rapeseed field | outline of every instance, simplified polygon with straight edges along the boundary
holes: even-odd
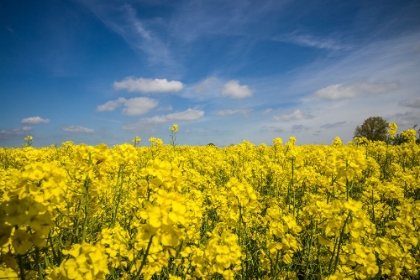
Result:
[[[93,146],[65,142],[59,147],[35,148],[31,146],[33,138],[28,136],[23,148],[0,148],[0,279],[330,279],[418,279],[420,260],[420,146],[415,143],[415,130],[402,133],[407,141],[397,146],[384,142],[372,142],[360,137],[345,145],[338,137],[329,145],[296,145],[294,136],[284,143],[277,137],[271,145],[255,145],[247,141],[228,147],[176,145],[177,126],[171,127],[171,142],[167,146],[161,139],[151,138],[149,147],[140,146],[141,138],[135,137],[132,143],[108,147],[104,144]],[[393,123],[389,131],[389,140],[397,133]]]

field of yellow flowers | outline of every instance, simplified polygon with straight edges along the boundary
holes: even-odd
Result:
[[[133,143],[108,147],[104,144],[90,146],[65,142],[60,147],[34,148],[28,145],[22,148],[0,148],[0,279],[337,279],[418,279],[420,262],[420,146],[415,144],[415,134],[408,132],[408,142],[398,146],[358,138],[344,146],[338,137],[329,145],[295,145],[296,138],[292,137],[284,144],[280,138],[274,139],[272,145],[255,145],[247,141],[226,148],[174,145],[177,128],[172,127],[172,145],[164,145],[160,139],[151,138],[149,147],[138,146],[140,138],[133,139]]]

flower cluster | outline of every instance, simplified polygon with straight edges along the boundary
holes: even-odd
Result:
[[[373,142],[360,137],[345,145],[338,136],[328,145],[298,145],[295,136],[284,143],[281,138],[274,139],[271,146],[263,144],[257,146],[246,140],[228,147],[175,145],[176,123],[170,129],[171,141],[169,145],[157,138],[150,138],[151,146],[138,146],[141,140],[137,135],[130,144],[117,145],[111,148],[104,144],[93,146],[66,141],[59,147],[35,148],[28,145],[22,148],[0,148],[0,278],[13,279],[318,279],[417,279],[420,266],[420,146],[415,143],[415,130],[407,130],[396,137],[397,125],[391,122],[388,130],[390,142]],[[391,145],[402,139],[400,145]]]

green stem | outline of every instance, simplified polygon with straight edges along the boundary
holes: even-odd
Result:
[[[329,263],[328,270],[331,271],[331,269],[334,258],[335,253],[339,239],[336,239],[334,246],[333,251],[331,255],[331,258]]]
[[[177,252],[176,257],[175,255],[175,260],[178,259],[178,258],[183,246],[184,240],[182,240],[178,251]],[[175,264],[173,268],[172,275],[176,276],[175,275],[177,271],[178,266]]]
[[[20,278],[21,280],[25,280],[25,274],[23,264],[22,255],[18,254],[18,262],[20,274]]]
[[[341,230],[340,235],[338,246],[336,259],[335,260],[334,269],[333,273],[335,273],[336,269],[338,264],[340,251],[345,228],[348,220],[351,214],[349,213],[347,217]]]
[[[135,277],[134,279],[138,280],[141,274],[141,272],[146,262],[147,258],[152,242],[154,236],[153,234],[150,238],[145,254],[144,254],[142,262],[138,272]]]
[[[36,259],[37,260],[35,260],[38,266],[38,275],[39,279],[44,280],[43,275],[43,271],[40,258],[39,250],[36,246],[35,252],[36,256],[35,254]]]
[[[49,242],[51,247],[51,250],[53,255],[53,259],[55,264],[59,263],[59,259],[54,249],[54,248],[51,235],[51,231],[50,230],[47,242]]]
[[[374,201],[374,196],[373,187],[372,185],[371,195],[372,211],[372,221],[375,225],[376,224],[375,221],[375,216]]]
[[[306,255],[307,255],[306,263],[307,265],[305,272],[305,279],[308,279],[309,269],[310,260],[310,256],[312,244],[312,239],[313,229],[309,237],[307,253]]]
[[[85,181],[84,187],[85,193],[85,203],[84,208],[85,214],[83,227],[82,234],[82,242],[85,242],[87,225],[88,225],[88,220],[89,202],[89,194],[88,190],[89,184],[89,177],[87,177]]]
[[[273,279],[277,279],[277,272],[278,262],[279,258],[280,250],[277,250],[276,259],[274,268],[273,273]]]
[[[115,223],[118,212],[119,206],[121,200],[121,196],[124,179],[123,167],[124,166],[120,165],[119,174],[120,181],[117,181],[117,186],[120,185],[120,187],[118,190],[118,194],[114,194],[114,197],[116,197],[116,200],[114,201],[115,205],[116,205],[113,213],[112,222],[112,229],[115,225]]]

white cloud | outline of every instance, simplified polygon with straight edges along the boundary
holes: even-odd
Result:
[[[127,107],[123,109],[123,113],[130,116],[141,115],[146,113],[150,110],[154,108],[158,105],[158,102],[155,100],[147,98],[143,98],[139,97],[141,98],[134,98],[126,100],[125,99],[124,105]]]
[[[94,133],[94,130],[92,129],[87,128],[79,126],[75,126],[71,125],[72,126],[65,126],[61,129],[63,129],[63,131],[74,133]]]
[[[253,91],[246,85],[241,86],[237,80],[231,80],[224,85],[222,89],[222,96],[228,97],[230,98],[239,99],[243,98],[250,97],[253,95]]]
[[[32,130],[32,127],[28,126],[26,126],[22,127],[23,132],[24,131],[27,131]]]
[[[182,82],[178,81],[169,81],[166,79],[150,79],[140,78],[136,79],[132,77],[126,77],[125,79],[119,82],[114,82],[113,86],[117,90],[122,90],[124,89],[130,92],[140,92],[144,93],[157,92],[177,92],[183,89],[184,86]]]
[[[119,98],[113,101],[109,101],[102,105],[97,106],[96,111],[112,111],[121,105],[125,107],[122,112],[126,115],[132,116],[145,114],[146,113],[158,105],[158,101],[148,98],[142,97],[137,98],[127,99],[123,98]]]
[[[386,93],[400,88],[399,83],[395,82],[390,83],[355,83],[348,85],[336,84],[317,90],[314,94],[315,96],[320,98],[332,100],[343,99],[350,99],[361,95],[378,94]]]
[[[48,119],[42,119],[41,117],[37,116],[35,117],[31,117],[22,119],[21,122],[23,124],[37,124],[44,123],[48,123],[51,121]]]
[[[251,109],[231,109],[229,110],[224,110],[217,112],[217,115],[222,116],[224,116],[236,114],[243,114],[244,116],[248,116],[248,114],[253,110]]]
[[[203,100],[213,99],[219,97],[223,86],[223,82],[219,79],[215,77],[209,77],[204,80],[192,85],[186,87],[186,89],[181,92],[180,96],[184,98],[193,99],[202,101]]]
[[[193,121],[202,118],[204,115],[204,111],[192,109],[188,109],[188,110],[171,114],[164,115],[151,117],[152,118],[145,118],[141,119],[136,123],[128,124],[123,126],[124,131],[125,130],[136,130],[143,129],[148,125],[152,124],[163,123],[173,121]]]
[[[109,111],[113,111],[127,100],[124,98],[118,98],[117,100],[109,101],[104,104],[100,105],[97,106],[96,111],[100,112]]]
[[[420,108],[420,97],[419,97],[415,99],[413,99],[405,100],[399,103],[402,105],[408,107],[416,108]]]
[[[300,120],[312,118],[312,116],[307,114],[302,113],[300,110],[296,110],[291,113],[280,116],[273,116],[273,119],[277,121],[284,120],[282,121],[287,121]]]

